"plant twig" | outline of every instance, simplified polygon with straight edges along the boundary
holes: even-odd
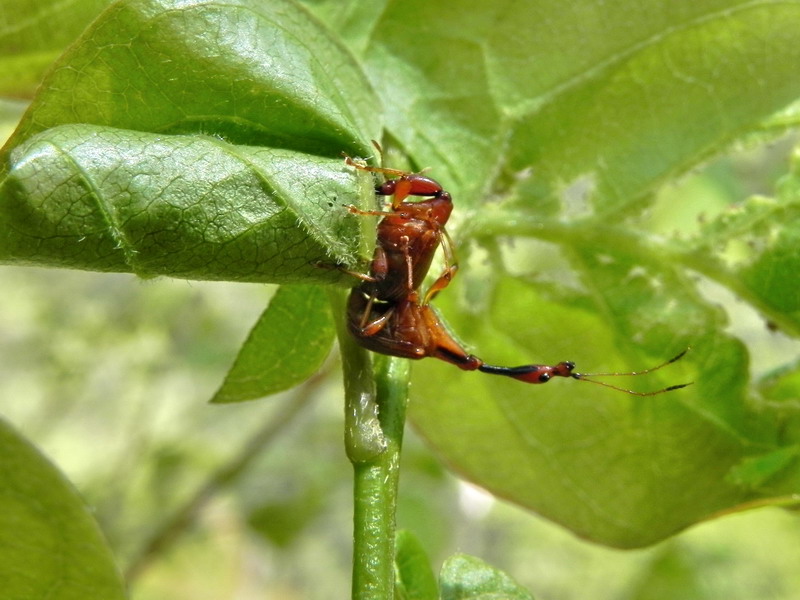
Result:
[[[379,419],[386,444],[385,451],[370,461],[353,463],[355,479],[354,492],[354,544],[353,585],[352,596],[354,600],[391,600],[394,596],[395,517],[399,479],[399,467],[408,391],[409,363],[405,360],[381,357],[376,366],[377,402],[379,409]]]
[[[354,531],[352,596],[353,600],[393,600],[394,594],[395,518],[399,477],[399,466],[407,400],[410,368],[408,361],[378,355],[373,375],[369,353],[357,345],[346,330],[344,294],[338,291],[331,291],[330,296],[337,325],[343,364],[345,391],[345,436],[347,455],[354,467]]]

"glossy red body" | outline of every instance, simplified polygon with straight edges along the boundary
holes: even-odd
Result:
[[[363,166],[347,161],[358,169],[398,175],[375,188],[378,196],[393,196],[389,211],[364,211],[351,207],[353,213],[383,216],[377,227],[377,242],[369,274],[361,277],[362,283],[353,289],[348,300],[348,329],[361,346],[375,352],[410,359],[437,358],[465,370],[475,370],[512,377],[530,383],[544,383],[553,376],[571,377],[574,364],[565,362],[555,366],[531,365],[510,368],[487,365],[479,358],[467,352],[449,332],[428,301],[449,284],[457,268],[445,227],[452,211],[452,199],[437,181],[423,175]],[[436,251],[441,245],[445,250],[445,269],[421,300],[419,293],[420,287],[431,266]],[[410,196],[428,197],[422,200],[408,201]]]
[[[350,206],[350,211],[356,214],[382,216],[377,228],[376,247],[368,275],[355,274],[362,282],[352,290],[348,300],[347,315],[348,329],[361,346],[375,352],[408,359],[437,358],[463,369],[510,377],[531,384],[545,383],[554,377],[572,378],[598,384],[631,394],[646,396],[684,387],[687,383],[652,392],[634,392],[587,378],[587,374],[574,373],[575,364],[567,360],[554,365],[531,364],[514,367],[494,366],[467,352],[449,332],[429,302],[440,291],[449,285],[457,269],[451,242],[445,228],[453,208],[450,194],[436,181],[420,174],[363,166],[347,158],[347,164],[362,170],[396,176],[375,187],[376,194],[383,197],[392,196],[388,210],[366,211]],[[440,246],[444,249],[445,268],[421,299],[419,290],[431,266],[435,253]],[[685,352],[653,369],[624,375],[635,375],[653,371],[679,359]],[[408,201],[411,196],[426,198],[418,201]]]
[[[378,214],[383,216],[377,227],[377,244],[370,270],[371,281],[367,280],[361,290],[372,296],[390,302],[407,299],[411,293],[418,291],[431,266],[436,250],[443,244],[449,244],[444,227],[452,211],[452,202],[449,194],[441,189],[441,185],[426,177],[410,174],[402,177],[403,186],[396,184],[397,180],[392,180],[375,189],[378,194],[386,194],[398,188],[410,195],[433,195],[433,197],[415,202],[405,200],[397,201],[397,194],[391,205],[391,211],[354,211],[369,214]],[[452,254],[448,246],[446,254]]]

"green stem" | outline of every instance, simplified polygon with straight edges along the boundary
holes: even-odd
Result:
[[[376,366],[377,398],[380,424],[386,441],[386,450],[371,461],[354,463],[354,537],[353,600],[391,600],[394,596],[395,517],[399,479],[399,467],[408,391],[409,361],[382,357]]]
[[[356,345],[346,329],[344,299],[340,291],[332,290],[330,295],[339,331],[339,339],[345,377],[346,421],[345,437],[347,454],[354,468],[354,532],[352,598],[356,600],[391,600],[394,596],[395,517],[399,476],[399,463],[407,402],[409,370],[408,361],[380,357],[376,362],[373,379],[368,352]]]
[[[330,289],[329,296],[336,325],[343,366],[345,397],[345,445],[348,458],[354,464],[371,460],[382,453],[386,447],[386,443],[379,420],[375,386],[370,355],[366,350],[357,345],[347,330],[345,321],[346,309],[345,296],[341,290]]]

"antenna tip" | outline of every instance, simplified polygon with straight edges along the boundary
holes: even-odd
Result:
[[[694,384],[694,382],[689,382],[687,383],[686,383],[670,386],[664,389],[663,391],[666,392],[672,391],[680,389],[685,388]]]

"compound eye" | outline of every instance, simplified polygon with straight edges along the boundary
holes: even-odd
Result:
[[[538,379],[540,383],[544,383],[547,382],[551,379],[551,375],[550,374],[545,372],[540,375],[539,375]]]
[[[377,194],[385,196],[390,196],[394,194],[396,190],[396,180],[392,179],[384,182],[376,186],[375,190]]]

